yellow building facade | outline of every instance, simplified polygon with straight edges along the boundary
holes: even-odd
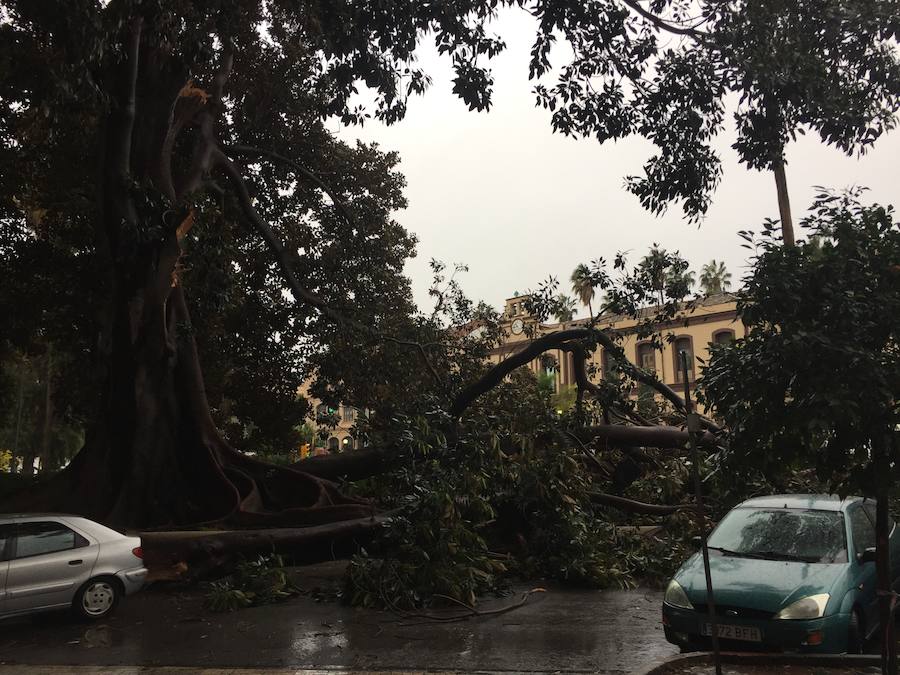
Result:
[[[646,308],[638,319],[628,316],[610,314],[601,316],[595,325],[600,328],[613,331],[621,337],[620,345],[630,362],[656,374],[659,379],[679,393],[684,391],[683,377],[678,361],[680,352],[686,351],[693,366],[687,377],[692,382],[699,374],[699,359],[708,360],[710,343],[729,341],[746,335],[745,327],[737,317],[735,297],[729,294],[715,294],[686,304],[676,318],[655,325],[654,329],[662,337],[663,349],[655,349],[650,341],[638,337],[638,324],[642,319],[654,315],[656,308]],[[552,332],[587,325],[589,319],[580,319],[562,323],[540,324],[525,309],[529,295],[507,298],[504,313],[504,328],[508,339],[491,353],[491,361],[499,362],[524,348],[535,339]],[[575,373],[571,354],[558,349],[547,352],[557,363],[551,370],[555,376],[557,391],[575,384]],[[609,356],[603,348],[598,348],[589,358],[601,378],[606,373]],[[548,370],[540,358],[536,358],[526,366],[536,374]]]
[[[305,451],[311,456],[339,452],[360,447],[360,443],[353,435],[353,428],[359,416],[363,412],[352,406],[343,404],[335,408],[328,407],[309,393],[309,380],[301,386],[298,393],[307,399],[310,405],[310,412],[304,421],[313,431],[313,442]],[[333,427],[323,423],[323,419],[337,417],[337,424]],[[301,449],[301,455],[305,452]]]

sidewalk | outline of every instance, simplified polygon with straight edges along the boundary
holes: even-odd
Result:
[[[314,670],[282,668],[250,669],[238,668],[234,669],[181,667],[139,667],[77,666],[0,666],[0,675],[174,675],[334,675],[338,673],[345,675],[411,675],[415,673],[423,673],[426,671],[362,671],[340,670]],[[427,671],[429,675],[448,675],[454,671]]]

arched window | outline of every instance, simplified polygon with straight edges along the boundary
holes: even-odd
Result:
[[[727,344],[735,340],[735,332],[730,329],[724,329],[716,331],[713,335],[713,343],[718,344]]]
[[[617,357],[607,349],[602,349],[600,359],[600,374],[602,378],[607,379],[616,377],[620,370],[620,369]]]
[[[353,438],[348,436],[342,439],[341,444],[341,448],[340,448],[342,452],[350,450],[354,447],[353,442]]]
[[[330,452],[334,452],[338,451],[339,447],[339,441],[337,437],[333,436],[328,439],[328,449]]]
[[[689,382],[693,382],[695,378],[695,361],[692,338],[689,336],[683,336],[675,339],[673,343],[673,351],[676,383],[683,383],[684,379],[682,366],[681,355],[683,353],[687,354],[688,372],[688,378]]]
[[[656,373],[655,352],[654,346],[650,342],[638,343],[636,352],[637,358],[637,365],[645,370]]]

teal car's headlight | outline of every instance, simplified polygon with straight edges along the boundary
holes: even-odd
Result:
[[[825,608],[831,595],[826,593],[809,596],[801,599],[793,603],[776,614],[774,619],[797,620],[804,620],[821,618],[824,614]]]
[[[668,585],[664,597],[664,602],[672,606],[685,609],[694,609],[681,585],[673,579]]]

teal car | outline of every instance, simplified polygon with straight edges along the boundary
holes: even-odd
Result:
[[[738,505],[723,518],[708,539],[711,574],[721,648],[736,651],[753,650],[837,653],[861,653],[864,641],[878,629],[875,558],[875,501],[854,497],[844,499],[827,495],[779,495],[751,499]],[[681,566],[666,589],[663,606],[663,622],[666,639],[686,650],[709,648],[711,628],[706,607],[706,585],[701,553],[696,553]],[[900,536],[891,522],[890,547],[895,591],[900,570]]]

